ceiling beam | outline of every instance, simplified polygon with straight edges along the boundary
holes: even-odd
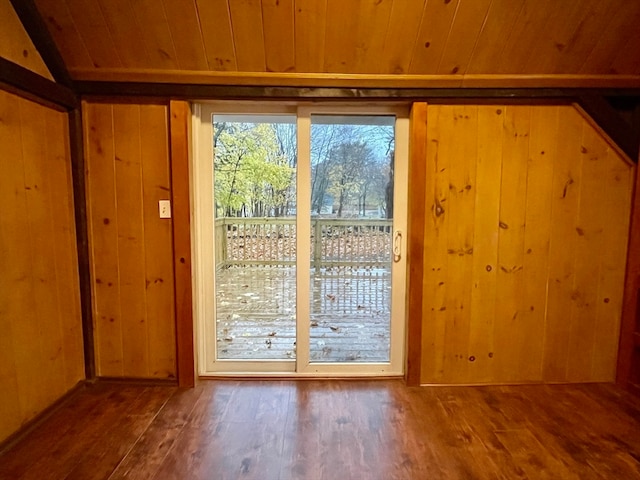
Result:
[[[631,123],[628,123],[604,96],[593,94],[589,94],[578,97],[578,104],[598,125],[621,150],[632,160],[637,161],[640,148],[640,138]]]
[[[44,20],[40,14],[33,0],[10,0],[12,5],[22,24],[34,45],[51,74],[56,81],[64,86],[71,87],[73,82],[67,69],[63,59],[50,33]]]
[[[6,59],[0,57],[0,82],[6,90],[35,102],[61,111],[65,111],[73,109],[79,104],[76,96],[72,90],[62,85],[56,83]]]
[[[370,99],[380,101],[419,101],[442,102],[463,101],[469,103],[473,101],[504,100],[542,101],[546,100],[550,101],[564,99],[571,102],[584,95],[615,96],[640,96],[640,88],[629,89],[549,88],[360,88],[261,86],[134,82],[76,81],[74,90],[80,95],[131,97],[153,97],[194,100],[203,99],[242,100],[279,100],[312,101],[317,100],[328,101],[332,100],[345,101],[361,99]]]

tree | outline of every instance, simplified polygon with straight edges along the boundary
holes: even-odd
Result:
[[[332,148],[329,154],[329,161],[330,167],[329,176],[330,183],[328,190],[338,201],[337,217],[342,217],[345,205],[354,199],[358,199],[362,191],[362,188],[367,182],[365,173],[373,159],[373,153],[370,147],[362,140],[342,143]]]
[[[242,215],[247,216],[268,216],[281,213],[287,200],[286,193],[292,183],[293,169],[290,165],[290,161],[283,153],[279,145],[273,124],[263,123],[227,123],[218,125],[214,132],[215,149],[214,162],[216,214],[226,216]]]

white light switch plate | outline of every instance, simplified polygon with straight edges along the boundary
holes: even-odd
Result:
[[[171,218],[171,207],[170,200],[160,200],[159,203],[159,214],[160,218]]]

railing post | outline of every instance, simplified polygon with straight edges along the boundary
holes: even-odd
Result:
[[[313,266],[317,272],[319,270],[322,256],[322,225],[319,218],[311,221],[315,222],[314,229],[314,257]]]
[[[227,250],[228,226],[226,216],[222,220],[222,234],[220,235],[221,243],[220,247],[221,253],[222,265],[226,265],[228,259]]]

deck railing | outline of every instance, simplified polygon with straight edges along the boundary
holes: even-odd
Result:
[[[392,220],[380,219],[343,219],[311,218],[311,266],[317,269],[338,266],[385,267],[391,264]],[[216,263],[218,268],[234,265],[268,265],[275,266],[294,265],[296,260],[296,218],[246,218],[226,217],[215,220],[215,241]]]

